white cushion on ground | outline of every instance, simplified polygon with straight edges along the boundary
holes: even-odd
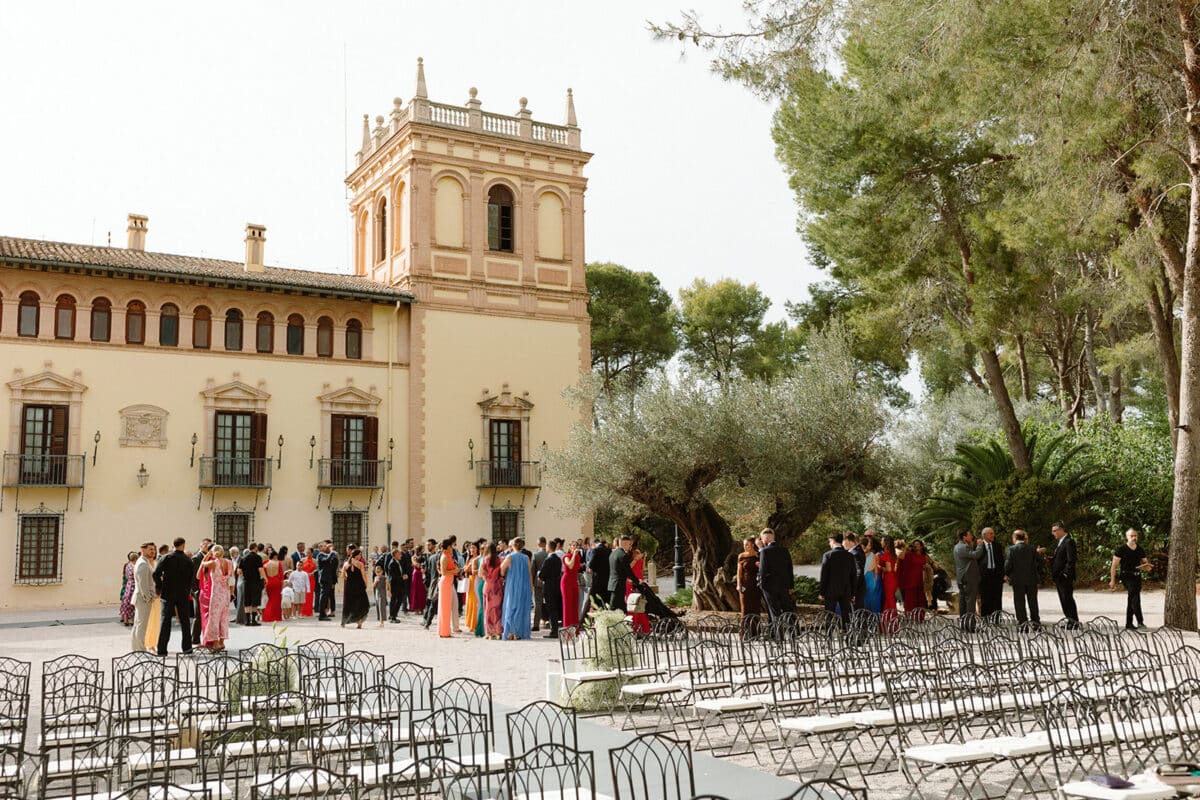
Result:
[[[781,729],[810,734],[829,732],[856,728],[855,722],[846,715],[836,717],[816,715],[803,717],[787,718],[780,721],[778,725]]]
[[[154,766],[163,766],[168,764],[172,766],[182,766],[195,764],[197,760],[196,749],[186,749],[172,750],[165,754],[160,752],[151,753],[147,752],[133,753],[129,759],[129,765],[132,770],[137,771],[145,770]]]
[[[735,697],[727,697],[723,698],[703,699],[695,702],[694,706],[698,709],[719,713],[732,713],[759,709],[763,707],[762,703],[751,698]]]
[[[1087,781],[1071,782],[1060,787],[1062,794],[1069,798],[1086,798],[1090,800],[1166,800],[1178,796],[1175,788],[1164,785],[1147,776],[1135,776],[1129,780],[1137,785],[1133,787],[1122,789],[1109,788]]]
[[[939,743],[912,747],[905,749],[903,755],[906,759],[942,765],[965,763],[991,760],[995,757],[990,753],[981,751],[968,746],[950,743]]]
[[[621,694],[625,694],[635,696],[648,696],[679,693],[684,691],[684,687],[674,683],[659,682],[652,683],[628,685],[621,688]]]

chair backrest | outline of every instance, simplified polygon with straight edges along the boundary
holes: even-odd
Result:
[[[433,709],[433,669],[413,662],[400,662],[385,668],[382,682],[396,686],[399,690],[410,692],[412,700],[412,708],[414,712],[428,711]]]
[[[539,744],[553,744],[578,749],[577,719],[575,710],[547,701],[536,701],[506,715],[508,754],[527,753]]]
[[[286,654],[286,649],[270,643],[259,643],[250,647],[243,649],[238,652],[238,657],[241,661],[249,663],[276,660]]]
[[[251,785],[250,796],[251,800],[296,800],[301,797],[305,800],[337,800],[357,798],[359,790],[359,780],[351,775],[340,775],[317,766],[303,765],[293,767]]]
[[[372,686],[367,686],[359,694],[348,696],[345,700],[345,706],[348,714],[387,723],[397,728],[407,728],[411,723],[413,712],[411,691],[403,690],[392,684],[382,683]]]
[[[458,761],[469,762],[472,755],[485,753],[490,749],[491,733],[488,720],[484,714],[472,712],[464,708],[454,707],[436,708],[426,720],[431,730],[435,753]]]
[[[564,672],[578,671],[589,668],[594,668],[598,661],[597,640],[595,629],[590,627],[576,626],[571,626],[560,629],[559,636],[560,657]]]
[[[558,743],[544,743],[531,748],[518,756],[507,759],[505,772],[509,798],[555,797],[564,800],[592,800],[595,792],[594,754],[590,751],[583,751]]]
[[[361,774],[372,765],[389,762],[396,748],[396,728],[388,723],[356,716],[350,716],[309,731],[307,738],[310,761],[334,772],[356,774]]]
[[[380,683],[385,667],[385,660],[382,655],[360,650],[356,650],[347,654],[344,658],[345,671],[351,678],[351,682],[359,692],[366,686]]]
[[[244,665],[240,660],[227,654],[213,655],[193,658],[185,662],[188,680],[194,687],[196,694],[214,700],[224,700],[227,696],[230,680]]]
[[[1043,705],[1045,725],[1057,781],[1061,784],[1069,781],[1074,777],[1096,771],[1110,772],[1105,755],[1111,747],[1111,737],[1104,736],[1101,727],[1107,720],[1100,703],[1072,689],[1062,689]]]
[[[843,782],[828,779],[826,780],[814,780],[804,783],[797,789],[782,800],[868,800],[867,788],[854,788]]]
[[[434,800],[438,798],[484,798],[482,770],[479,765],[463,763],[451,757],[431,754],[386,775],[383,782],[384,796],[390,800]]]
[[[327,639],[317,639],[297,645],[297,651],[314,659],[318,668],[340,664],[345,655],[343,643]]]
[[[609,750],[609,759],[615,800],[685,800],[695,795],[695,788],[690,743],[652,733],[640,736],[623,746]]]

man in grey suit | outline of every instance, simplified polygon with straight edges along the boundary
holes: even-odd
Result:
[[[132,651],[137,652],[149,651],[145,643],[149,617],[156,597],[155,584],[149,559],[153,557],[156,551],[156,546],[153,542],[143,543],[140,549],[140,555],[135,564],[135,589],[134,593],[135,619],[132,632]]]
[[[1013,590],[1015,611],[1018,623],[1032,622],[1035,627],[1040,625],[1038,598],[1038,579],[1039,567],[1043,558],[1027,541],[1027,532],[1018,529],[1014,531],[1012,538],[1013,544],[1008,550],[1004,565],[1005,578]]]
[[[959,531],[957,544],[952,548],[959,593],[959,617],[966,617],[975,613],[981,578],[979,561],[985,552],[978,546],[972,531],[967,530]]]

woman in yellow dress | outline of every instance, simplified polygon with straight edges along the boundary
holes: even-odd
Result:
[[[160,599],[156,597],[155,601],[151,605],[144,642],[148,650],[157,651],[161,622],[161,604]],[[158,556],[152,559],[150,564],[152,572],[156,567],[158,558],[165,554],[169,549],[165,544],[159,548]]]
[[[466,602],[464,615],[465,627],[467,631],[473,631],[476,627],[480,612],[476,588],[477,574],[478,548],[475,543],[469,543],[467,549],[468,553],[464,572],[467,582]]]

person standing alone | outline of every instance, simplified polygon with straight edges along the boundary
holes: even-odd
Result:
[[[1134,621],[1136,617],[1136,628],[1145,628],[1141,604],[1142,573],[1150,570],[1151,566],[1144,550],[1138,545],[1139,533],[1136,529],[1131,528],[1126,531],[1126,542],[1115,550],[1111,566],[1110,589],[1115,592],[1118,576],[1127,593],[1126,622],[1126,629],[1135,629]]]
[[[177,618],[181,627],[182,637],[182,653],[192,653],[191,618],[191,590],[193,578],[192,562],[184,551],[185,541],[184,537],[176,537],[173,542],[174,550],[160,560],[153,574],[154,580],[162,600],[162,619],[157,645],[157,655],[166,656],[170,637],[172,620]]]
[[[1062,611],[1071,628],[1078,628],[1079,624],[1077,607],[1073,595],[1073,586],[1076,575],[1077,556],[1075,543],[1060,521],[1052,526],[1052,534],[1058,542],[1052,559],[1051,572],[1058,594]]]

